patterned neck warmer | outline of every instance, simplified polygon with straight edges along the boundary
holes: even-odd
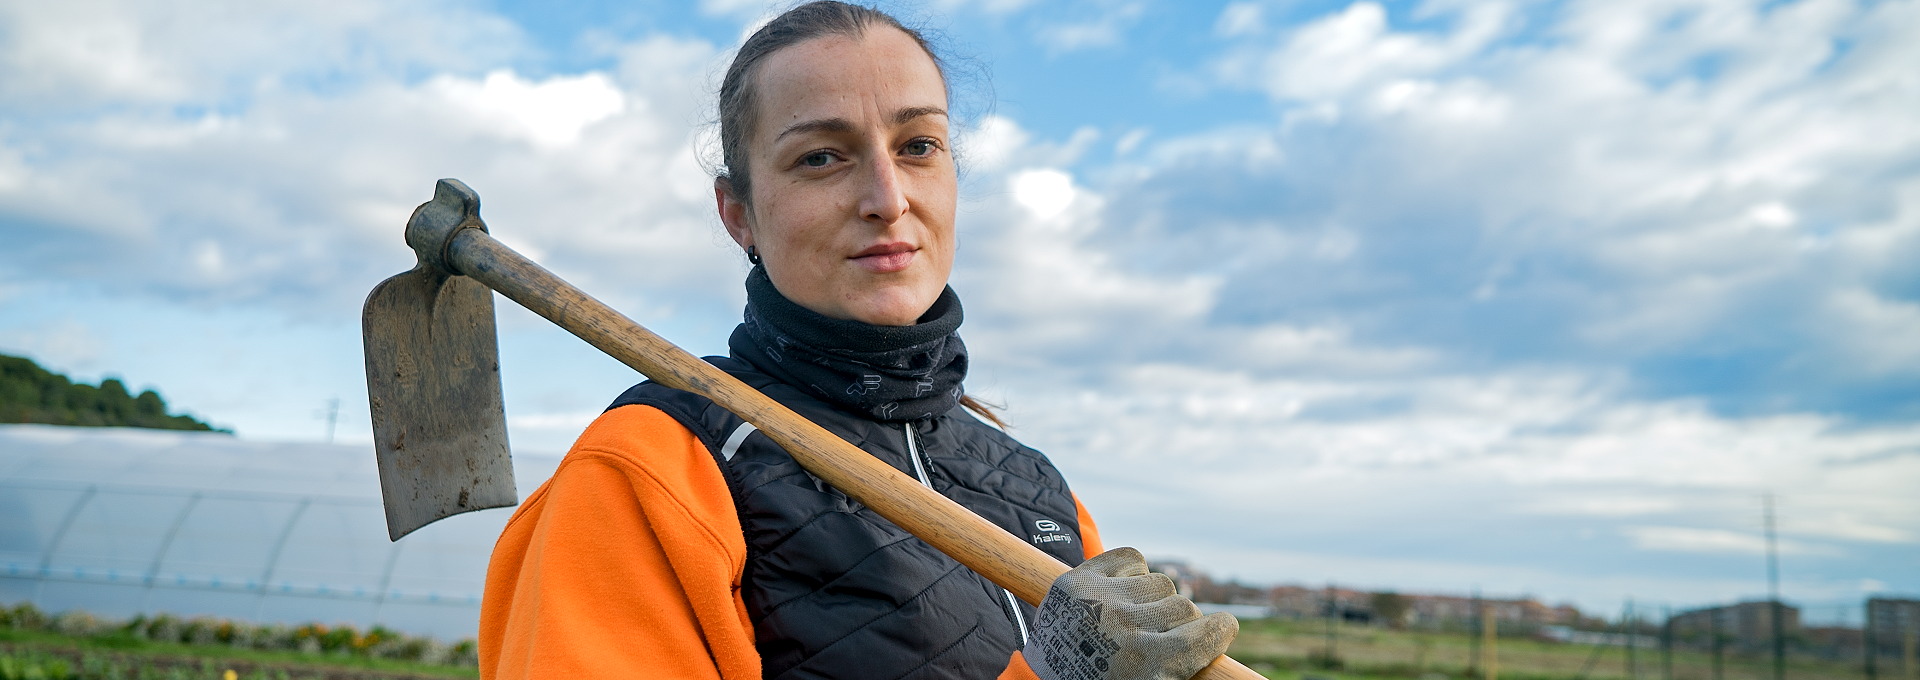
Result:
[[[960,398],[967,365],[966,348],[956,332],[963,318],[960,302],[949,286],[916,324],[908,326],[882,326],[826,317],[789,300],[776,289],[763,267],[755,266],[746,278],[747,302],[743,322],[729,338],[730,353],[762,371],[838,407],[879,421],[907,421],[935,416],[951,410]]]

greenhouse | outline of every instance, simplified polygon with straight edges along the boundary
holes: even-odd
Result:
[[[474,636],[488,554],[512,509],[468,513],[435,523],[393,543],[387,537],[371,447],[247,441],[223,434],[31,425],[0,425],[0,605],[30,602],[45,611],[80,610],[111,619],[154,613],[280,623],[322,622],[384,627],[449,640]],[[523,496],[551,475],[558,458],[516,456],[516,477]]]

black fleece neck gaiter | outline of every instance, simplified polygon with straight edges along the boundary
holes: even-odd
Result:
[[[956,332],[963,318],[960,302],[949,286],[916,324],[908,326],[882,326],[826,317],[789,300],[776,289],[762,266],[751,269],[746,281],[748,299],[743,322],[729,338],[730,353],[762,371],[838,407],[881,421],[907,421],[938,415],[952,409],[960,398],[967,365],[966,348]]]

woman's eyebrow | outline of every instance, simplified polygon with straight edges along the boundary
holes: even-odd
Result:
[[[775,137],[775,141],[794,133],[813,132],[845,133],[853,131],[854,127],[852,123],[844,118],[824,118],[797,122],[786,127]]]
[[[842,133],[853,132],[855,125],[845,118],[834,117],[796,122],[786,127],[775,137],[775,142],[791,134],[813,132]],[[894,112],[892,119],[893,125],[902,125],[924,116],[937,115],[944,117],[948,115],[947,110],[938,106],[905,107]]]
[[[936,115],[945,117],[949,114],[944,108],[933,106],[923,106],[921,107],[910,107],[897,110],[894,114],[892,122],[896,125],[901,125],[923,116]]]

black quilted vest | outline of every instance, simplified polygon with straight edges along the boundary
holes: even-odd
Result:
[[[638,403],[660,408],[703,440],[728,482],[738,509],[748,553],[741,585],[766,678],[991,678],[1002,670],[1033,622],[1033,608],[809,474],[767,437],[703,397],[646,381],[626,391],[609,409]],[[1064,480],[1044,456],[959,409],[921,421],[887,423],[869,420],[832,407],[731,358],[709,357],[708,361],[871,454],[1072,566],[1083,560],[1075,505]]]

